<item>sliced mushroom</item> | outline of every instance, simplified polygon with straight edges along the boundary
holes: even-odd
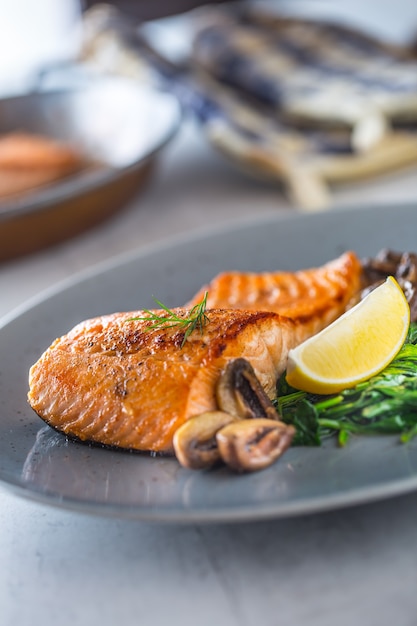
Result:
[[[395,275],[399,264],[401,263],[402,253],[388,249],[381,249],[375,257],[362,259],[362,265],[365,282],[369,285],[384,279],[389,275]]]
[[[231,468],[239,472],[249,472],[264,469],[276,461],[290,445],[295,434],[295,428],[280,421],[263,418],[251,420],[241,420],[231,423],[218,431],[216,437],[219,451],[222,459]]]
[[[212,467],[222,460],[221,459],[216,440],[216,432],[236,419],[235,417],[222,411],[208,411],[190,419],[183,424],[175,433],[173,439],[175,455],[182,466],[192,469],[202,469]]]
[[[405,252],[402,256],[396,272],[395,276],[405,295],[410,307],[410,321],[413,322],[417,321],[417,254],[413,253]]]
[[[408,281],[413,284],[416,284],[417,280],[417,254],[413,253],[405,252],[401,257],[400,261],[397,268],[396,276],[398,280]]]
[[[278,420],[279,416],[274,406],[264,390],[257,377],[251,364],[246,360],[242,358],[237,358],[230,361],[221,375],[217,384],[216,393],[217,402],[220,409],[237,417],[242,419],[255,418],[266,418]]]

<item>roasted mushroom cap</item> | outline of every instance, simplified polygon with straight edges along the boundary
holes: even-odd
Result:
[[[279,458],[290,445],[295,434],[295,428],[280,421],[263,418],[243,420],[233,422],[218,431],[216,437],[219,451],[222,459],[231,468],[239,472],[249,472],[263,469],[269,466]]]
[[[192,469],[200,469],[209,468],[217,464],[221,459],[217,444],[216,437],[217,431],[236,419],[235,417],[230,414],[220,411],[208,411],[190,419],[183,424],[175,433],[173,439],[173,443],[175,455],[182,466]]]
[[[260,383],[250,363],[246,360],[242,358],[237,358],[230,361],[220,376],[216,390],[216,396],[218,405],[221,410],[236,416],[241,419],[256,418],[260,418],[279,419],[278,413]]]

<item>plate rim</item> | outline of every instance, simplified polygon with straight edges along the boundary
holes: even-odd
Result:
[[[94,503],[52,492],[29,489],[12,478],[6,479],[0,470],[0,487],[27,500],[54,508],[102,518],[133,520],[137,521],[187,525],[196,523],[203,524],[230,523],[247,523],[277,519],[293,518],[325,513],[379,502],[415,492],[417,488],[417,475],[408,478],[389,482],[389,490],[386,485],[357,488],[349,496],[347,492],[333,494],[330,498],[325,496],[306,498],[283,505],[279,503],[271,503],[259,509],[249,505],[232,508],[215,509],[201,508],[194,510],[187,510],[176,508],[164,508],[160,506],[155,509],[138,505]]]

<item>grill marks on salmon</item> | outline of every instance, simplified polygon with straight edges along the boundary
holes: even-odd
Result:
[[[318,332],[342,314],[358,294],[361,286],[362,266],[360,261],[353,251],[349,251],[321,267],[302,270],[295,272],[265,272],[261,273],[245,272],[225,272],[218,275],[207,285],[203,286],[186,305],[191,306],[201,300],[206,290],[208,293],[207,304],[208,308],[224,308],[273,311],[309,326],[311,333]]]
[[[55,340],[30,370],[28,400],[33,409],[52,427],[80,440],[128,449],[171,454],[173,434],[188,419],[203,412],[217,409],[216,384],[229,360],[239,357],[249,361],[267,394],[273,398],[277,379],[285,369],[289,350],[325,326],[342,313],[360,286],[360,264],[353,253],[348,253],[323,267],[294,273],[246,274],[231,273],[223,274],[201,290],[186,307],[173,310],[181,317],[186,317],[191,306],[202,299],[205,289],[209,291],[207,313],[209,320],[203,331],[193,330],[182,347],[185,331],[179,327],[150,329],[151,321],[130,319],[146,316],[146,312],[138,311],[111,314],[81,322],[67,334]],[[157,315],[166,316],[167,312],[160,310]]]

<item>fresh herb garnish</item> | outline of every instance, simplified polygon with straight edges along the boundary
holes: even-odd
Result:
[[[380,434],[384,433],[399,434],[402,442],[410,441],[417,433],[417,324],[413,323],[410,327],[406,341],[395,359],[379,374],[368,380],[334,395],[316,395],[296,390],[288,385],[283,374],[278,383],[276,406],[284,422],[292,424],[296,427],[296,434],[292,445],[320,445],[323,439],[337,432],[339,445],[345,445],[351,434]]]
[[[158,300],[153,298],[157,305],[167,313],[167,315],[162,315],[155,311],[145,309],[146,316],[134,317],[127,321],[151,321],[152,323],[144,330],[153,330],[151,329],[178,327],[185,330],[184,336],[181,345],[182,348],[190,335],[194,330],[199,329],[202,333],[205,325],[210,320],[206,313],[208,292],[206,291],[202,300],[191,308],[185,317],[181,317]]]

